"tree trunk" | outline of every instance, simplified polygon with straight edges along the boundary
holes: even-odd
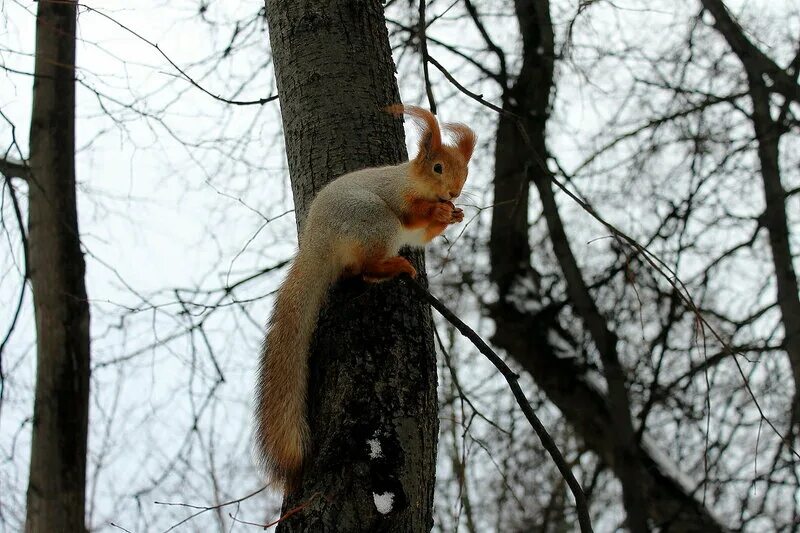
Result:
[[[715,28],[726,41],[743,66],[748,82],[748,87],[753,106],[751,118],[758,145],[757,151],[760,165],[766,208],[760,221],[768,231],[775,275],[778,303],[784,328],[784,346],[792,368],[795,390],[791,411],[791,434],[796,436],[800,427],[800,294],[797,277],[794,267],[789,226],[786,211],[786,191],[782,185],[779,152],[783,126],[774,120],[771,114],[770,91],[774,91],[795,102],[800,102],[800,86],[797,82],[796,75],[782,69],[749,40],[744,30],[733,17],[722,0],[701,0],[701,4],[713,15]],[[765,75],[771,80],[769,89],[765,81]]]
[[[77,216],[74,161],[75,53],[76,3],[66,2],[38,2],[35,72],[30,140],[29,226],[29,269],[33,295],[37,337],[37,370],[26,522],[26,532],[85,531],[84,514],[89,389],[89,311],[84,281],[85,265],[80,246]]]
[[[285,497],[284,511],[304,507],[278,526],[281,531],[420,531],[431,530],[437,431],[436,369],[430,310],[396,281],[373,285],[352,281],[336,285],[320,318],[310,358],[309,414],[312,442],[300,488]],[[406,158],[402,123],[380,110],[399,99],[382,6],[378,0],[265,1],[298,225],[302,227],[310,202],[322,186],[343,173],[367,167],[398,163]],[[424,272],[423,253],[408,255],[419,271]]]
[[[752,121],[758,144],[758,153],[766,207],[761,219],[768,232],[775,274],[777,302],[780,310],[784,329],[784,338],[783,343],[792,368],[795,387],[791,413],[791,434],[797,436],[800,423],[800,295],[797,277],[794,269],[789,227],[786,209],[786,192],[781,181],[780,156],[781,127],[771,118],[770,95],[761,77],[748,69],[748,85],[753,104]]]
[[[494,201],[490,247],[492,277],[498,284],[501,300],[490,309],[497,331],[492,340],[514,357],[569,420],[571,426],[590,448],[612,467],[622,486],[628,526],[632,531],[648,531],[648,516],[659,526],[676,531],[719,531],[723,529],[701,504],[635,438],[624,370],[618,358],[616,336],[597,307],[586,285],[565,233],[546,167],[546,129],[553,78],[554,39],[548,0],[514,0],[523,42],[523,63],[515,83],[504,91],[503,108],[521,117],[532,147],[525,142],[512,115],[500,115],[495,153]],[[580,377],[584,373],[571,359],[559,357],[550,344],[548,330],[558,331],[560,327],[554,311],[546,308],[537,313],[521,312],[508,296],[516,278],[527,278],[536,283],[538,274],[530,263],[529,228],[527,213],[528,190],[531,179],[537,187],[554,252],[563,274],[570,305],[581,319],[601,357],[609,393],[604,396]]]

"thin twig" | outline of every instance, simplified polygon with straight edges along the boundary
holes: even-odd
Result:
[[[258,526],[265,530],[282,522],[306,508],[316,499],[323,494],[320,492],[314,492],[306,501],[291,509],[274,521],[269,523],[263,524],[242,520],[237,518],[229,513],[229,517],[235,522],[250,525]]]
[[[206,512],[211,510],[215,510],[227,506],[240,503],[264,491],[267,487],[266,485],[242,497],[215,505],[211,506],[201,506],[184,503],[163,502],[155,501],[154,504],[159,505],[185,507],[191,509],[199,510],[181,521],[175,524],[165,531],[165,533],[175,529],[181,525]]]
[[[249,101],[228,99],[213,93],[202,86],[191,77],[166,54],[158,44],[149,40],[134,30],[101,11],[85,4],[76,4],[80,7],[89,12],[95,13],[108,20],[122,29],[139,39],[153,48],[175,69],[179,72],[184,79],[201,91],[214,99],[228,104],[244,106],[249,105],[261,105],[279,99],[277,94],[255,100],[247,100]],[[40,0],[52,3],[61,3],[65,0]]]
[[[426,30],[426,18],[425,14],[426,8],[426,0],[419,0],[419,17],[418,28],[420,44],[420,50],[422,58],[423,75],[426,92],[431,113],[435,115],[437,113],[435,101],[429,75]]]

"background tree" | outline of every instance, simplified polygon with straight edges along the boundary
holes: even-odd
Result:
[[[800,84],[796,81],[800,68],[800,50],[786,67],[782,68],[758,49],[750,40],[741,26],[737,23],[721,0],[703,0],[702,5],[713,18],[714,27],[723,37],[741,63],[747,80],[747,91],[751,101],[752,110],[749,115],[754,133],[763,188],[765,208],[757,222],[767,230],[773,263],[778,305],[784,330],[783,343],[791,365],[795,384],[795,396],[792,406],[792,424],[800,423],[800,357],[800,294],[794,264],[786,206],[789,194],[782,184],[780,150],[781,137],[796,127],[793,109],[800,101]],[[772,91],[783,98],[781,106],[772,106],[770,98]],[[777,119],[772,117],[773,109],[777,114]],[[797,433],[790,427],[790,433]]]
[[[648,531],[648,514],[656,524],[684,531],[708,531],[721,529],[714,519],[641,449],[633,425],[627,378],[618,353],[619,345],[617,334],[595,302],[573,251],[554,194],[553,175],[547,167],[548,156],[546,128],[553,82],[553,63],[556,56],[549,1],[515,3],[523,45],[522,66],[516,78],[503,88],[502,100],[506,114],[501,115],[495,152],[494,205],[491,242],[492,274],[500,286],[500,301],[491,309],[498,328],[494,339],[527,369],[574,425],[585,442],[603,456],[620,480],[629,529],[633,531]],[[548,330],[559,331],[557,315],[550,306],[532,313],[521,313],[515,301],[514,284],[524,280],[537,280],[541,276],[530,262],[529,228],[526,205],[529,183],[535,185],[552,250],[566,285],[565,303],[581,321],[598,355],[607,391],[600,392],[576,382],[584,372],[560,361],[548,337]],[[519,334],[534,325],[537,335],[527,336]],[[531,140],[525,140],[519,129],[523,128]],[[595,405],[595,413],[587,410],[590,405]]]
[[[31,283],[36,321],[36,395],[32,425],[32,442],[25,531],[84,531],[87,436],[89,400],[89,309],[84,280],[85,267],[78,228],[75,179],[75,44],[76,2],[39,2],[36,29],[36,57],[33,90],[28,181],[28,271]]]
[[[703,17],[686,15],[673,4],[641,4],[639,13],[601,3],[582,3],[576,15],[562,5],[552,26],[556,47],[548,44],[547,22],[534,2],[513,2],[522,38],[521,54],[496,29],[511,19],[505,3],[475,6],[466,1],[462,12],[448,11],[448,19],[461,28],[458,42],[428,28],[428,46],[415,61],[430,61],[442,74],[430,76],[433,91],[419,89],[420,99],[453,93],[436,84],[446,82],[463,94],[502,104],[496,152],[491,241],[492,277],[502,294],[498,301],[480,296],[492,291],[479,281],[484,272],[479,263],[463,266],[459,289],[472,284],[478,302],[482,301],[496,328],[493,340],[527,369],[587,445],[612,469],[624,486],[641,492],[648,505],[625,504],[629,511],[648,508],[652,524],[684,530],[721,530],[732,523],[703,508],[713,497],[717,506],[738,492],[751,509],[740,513],[749,526],[766,523],[763,506],[777,497],[780,475],[767,483],[773,496],[753,503],[732,471],[744,465],[732,458],[729,437],[738,435],[743,448],[752,450],[761,425],[769,428],[767,460],[781,471],[785,460],[771,462],[774,453],[790,456],[781,435],[789,418],[762,407],[772,388],[760,380],[766,367],[774,377],[791,375],[773,368],[774,327],[760,322],[775,304],[754,304],[763,296],[742,283],[737,302],[750,301],[744,313],[726,297],[710,297],[711,287],[732,286],[723,276],[753,268],[734,256],[755,243],[739,213],[753,210],[751,179],[742,181],[742,168],[750,168],[752,155],[725,133],[732,119],[723,109],[740,91],[735,71],[716,54],[721,50]],[[597,213],[622,228],[631,228],[645,250],[635,248],[592,218]],[[548,100],[547,74],[549,57],[556,59],[557,98]],[[696,465],[694,480],[687,479],[664,449],[679,450],[672,456]],[[411,42],[418,35],[412,18],[391,21]],[[682,88],[669,99],[653,88],[668,86],[670,77]],[[448,247],[445,259],[462,249],[480,249],[481,237],[477,241]],[[738,168],[738,199],[730,195],[733,168]],[[439,69],[441,55],[461,62]],[[551,177],[568,186],[553,195]],[[771,12],[760,27],[779,27]],[[527,200],[528,184],[535,184],[538,195]],[[631,452],[625,462],[618,460],[626,445]],[[710,406],[736,405],[739,412]],[[475,41],[465,37],[471,25]],[[719,152],[708,151],[719,141]],[[529,139],[518,131],[523,124]]]

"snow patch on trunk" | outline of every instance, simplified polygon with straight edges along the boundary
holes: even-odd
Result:
[[[379,513],[383,514],[387,514],[392,511],[394,495],[392,492],[386,492],[381,494],[373,493],[373,498],[375,506]]]
[[[369,448],[369,455],[371,459],[377,459],[383,457],[380,441],[376,438],[366,440]]]

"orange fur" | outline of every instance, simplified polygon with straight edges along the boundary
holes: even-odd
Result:
[[[421,129],[421,136],[419,152],[412,162],[412,170],[410,178],[413,182],[415,196],[432,200],[450,200],[460,194],[468,173],[468,164],[474,149],[477,137],[469,127],[458,123],[445,125],[445,130],[449,132],[457,144],[454,146],[442,145],[440,129],[435,117],[429,111],[413,106],[390,106],[389,111],[396,114],[403,113],[410,115]],[[435,172],[437,166],[442,172]]]
[[[444,128],[451,136],[455,142],[455,147],[441,144],[441,132],[435,117],[429,111],[413,106],[393,105],[386,110],[396,115],[409,114],[421,129],[421,139],[419,152],[412,162],[411,178],[413,185],[410,192],[405,195],[405,208],[401,220],[404,226],[410,229],[426,227],[425,238],[428,242],[443,232],[447,225],[463,221],[463,212],[455,207],[450,201],[461,193],[468,171],[468,163],[473,153],[477,138],[475,134],[468,126],[458,123],[445,124]],[[436,165],[440,165],[441,173],[435,171]]]
[[[449,123],[444,125],[444,129],[451,133],[456,143],[456,147],[461,154],[465,161],[469,161],[473,153],[477,140],[477,136],[469,127],[464,124],[458,123]]]
[[[429,242],[444,231],[448,225],[463,221],[463,210],[456,208],[450,201],[433,201],[417,198],[412,195],[407,195],[406,200],[408,207],[401,221],[406,228],[410,229],[425,228],[425,241]]]
[[[448,225],[447,223],[439,223],[437,224],[433,224],[429,225],[426,229],[425,237],[427,242],[429,242],[437,236],[441,234]]]
[[[306,256],[300,251],[277,295],[274,310],[262,348],[256,394],[256,443],[263,466],[272,481],[288,491],[297,484],[308,442],[309,431],[306,419],[307,355],[318,314],[326,296],[329,285],[339,273],[331,271],[330,265],[317,265],[312,258]]]
[[[342,275],[362,275],[366,282],[380,282],[404,273],[417,277],[417,271],[406,258],[397,256],[385,258],[386,250],[378,249],[365,250],[359,243],[348,243],[350,262],[342,267],[321,263],[301,249],[278,293],[265,340],[262,346],[255,402],[256,442],[259,458],[271,481],[284,491],[290,491],[298,486],[309,439],[309,429],[306,416],[308,353],[318,314],[324,302],[330,284]]]
[[[416,278],[417,274],[416,270],[406,258],[398,256],[388,258],[373,260],[364,264],[363,269],[363,276],[366,281],[374,282],[383,281],[404,273],[409,274],[412,278]]]
[[[428,226],[432,220],[433,212],[436,207],[438,202],[417,197],[410,193],[405,196],[406,205],[406,209],[403,214],[401,221],[406,228],[413,229]]]
[[[433,220],[426,228],[426,242],[430,242],[434,238],[443,232],[448,225],[458,223],[463,220],[463,211],[455,206],[450,202],[441,202],[439,206],[447,206],[443,208],[439,207],[438,213],[434,215]]]
[[[405,106],[398,104],[387,106],[386,111],[392,114],[397,115],[407,114],[412,117],[421,134],[420,141],[420,153],[437,151],[442,147],[441,133],[436,118],[430,111],[414,106]]]
[[[330,284],[343,275],[361,275],[367,282],[379,282],[404,273],[415,277],[417,272],[408,260],[396,255],[401,244],[420,245],[436,237],[449,225],[463,221],[463,212],[450,201],[460,194],[467,175],[467,166],[475,145],[475,134],[463,124],[448,124],[443,127],[455,141],[455,146],[444,145],[437,120],[429,111],[413,106],[394,105],[386,109],[391,113],[410,115],[421,129],[419,154],[409,163],[360,171],[341,176],[324,188],[312,203],[300,243],[300,249],[286,279],[279,290],[265,340],[262,346],[255,402],[256,440],[258,455],[272,480],[288,491],[298,485],[309,440],[309,430],[306,414],[308,352],[320,309],[324,303]],[[364,203],[365,192],[371,193],[376,200],[374,204]],[[412,230],[424,229],[423,239]]]

